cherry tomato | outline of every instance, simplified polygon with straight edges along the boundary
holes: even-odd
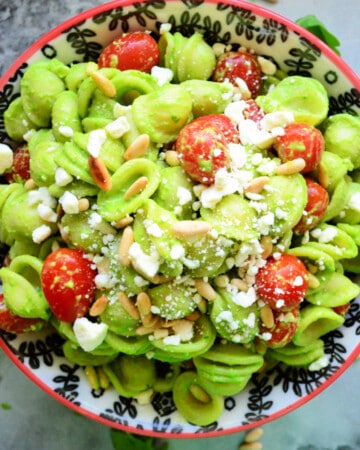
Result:
[[[262,74],[260,65],[258,62],[256,57],[251,53],[244,51],[229,51],[231,52],[226,52],[220,55],[217,60],[213,75],[213,80],[219,82],[226,80],[237,86],[236,80],[239,78],[245,82],[251,94],[252,98],[256,98],[259,92],[261,86]]]
[[[266,340],[266,345],[271,348],[276,348],[283,347],[291,342],[297,328],[299,320],[299,307],[295,307],[289,311],[283,311],[273,310],[274,321],[274,325],[270,328],[268,328],[263,325],[261,327],[261,334],[267,333],[271,333],[271,338]]]
[[[333,309],[333,311],[342,316],[345,316],[349,310],[350,308],[350,302],[346,303],[346,304],[331,308]]]
[[[284,129],[284,134],[277,137],[274,143],[274,147],[278,154],[282,162],[285,162],[293,160],[297,158],[303,158],[305,161],[305,166],[301,173],[308,173],[314,170],[318,165],[321,159],[325,144],[322,133],[314,127],[308,124],[293,123],[287,125]]]
[[[160,51],[156,40],[148,33],[140,31],[134,31],[123,35],[111,42],[101,53],[98,60],[98,64],[100,68],[107,67],[117,68],[120,70],[127,70],[132,69],[144,72],[150,72],[153,66],[157,65],[160,59]]]
[[[235,125],[227,116],[219,114],[203,116],[197,118],[188,124],[181,130],[175,143],[175,148],[178,153],[182,167],[193,180],[209,185],[214,182],[215,175],[218,170],[226,166],[227,162],[227,145],[231,142],[238,142],[238,133]]]
[[[41,329],[46,322],[44,320],[35,318],[24,318],[14,314],[6,307],[3,294],[0,294],[0,329],[10,333],[20,334],[25,333],[32,331],[36,331]]]
[[[305,177],[307,188],[307,192],[308,198],[307,203],[304,209],[304,212],[300,220],[294,228],[294,232],[297,234],[303,234],[307,231],[312,229],[316,227],[322,219],[325,213],[329,203],[329,196],[327,192],[321,185],[310,178],[309,177]]]
[[[291,309],[300,304],[304,297],[308,287],[307,274],[307,269],[300,259],[295,256],[288,254],[281,254],[279,258],[269,257],[264,266],[260,268],[255,278],[255,285],[258,296],[274,310],[286,311]]]
[[[25,144],[16,148],[14,151],[12,168],[4,174],[5,178],[9,183],[22,182],[27,181],[30,177],[30,156],[28,148],[26,144]]]
[[[95,296],[95,281],[96,272],[93,267],[91,262],[85,257],[84,253],[80,250],[65,248],[61,248],[48,255],[44,262],[41,277],[42,286],[44,294],[54,315],[59,319],[66,322],[73,322],[76,318],[84,316],[88,311],[89,307]]]

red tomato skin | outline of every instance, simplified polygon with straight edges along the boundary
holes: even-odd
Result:
[[[197,118],[188,124],[181,130],[175,143],[175,148],[179,155],[180,163],[189,176],[195,181],[208,185],[213,184],[216,172],[227,165],[227,145],[231,142],[238,142],[238,133],[236,127],[230,119],[224,115],[213,114],[215,115],[202,116]]]
[[[212,78],[215,81],[221,82],[227,80],[237,87],[236,79],[239,78],[245,82],[251,94],[251,98],[256,98],[260,91],[262,76],[261,67],[254,55],[245,51],[230,51],[222,54],[218,57]]]
[[[30,156],[28,148],[26,144],[17,147],[14,151],[12,168],[4,174],[5,178],[9,183],[22,182],[27,181],[30,177]]]
[[[305,182],[306,180],[308,198],[307,203],[304,209],[305,214],[301,218],[294,228],[294,232],[297,234],[304,234],[305,232],[314,228],[320,223],[325,213],[329,203],[329,196],[327,192],[321,185],[310,178],[305,176]]]
[[[80,250],[65,248],[61,248],[48,255],[44,262],[41,275],[42,289],[52,312],[57,319],[67,322],[73,322],[77,318],[82,317],[87,314],[89,307],[95,296],[96,289],[95,280],[96,272],[92,265],[91,261],[85,258],[84,253]]]
[[[160,51],[156,40],[148,33],[140,31],[137,31],[124,34],[109,44],[101,53],[98,60],[99,68],[108,67],[116,68],[120,70],[137,70],[148,73],[151,71],[152,67],[158,64],[160,59]]]
[[[290,343],[296,331],[298,325],[300,313],[299,312],[299,307],[297,307],[285,312],[273,310],[274,319],[274,323],[273,327],[269,328],[262,326],[261,329],[261,334],[266,333],[270,333],[272,337],[268,340],[266,340],[266,346],[270,348],[279,348],[284,346]]]
[[[305,174],[314,170],[320,162],[325,145],[324,139],[322,133],[314,127],[308,124],[294,123],[287,125],[284,129],[284,134],[277,137],[274,143],[274,148],[283,163],[298,158],[303,158],[305,161],[305,166],[301,173]]]
[[[331,308],[333,309],[333,311],[342,316],[345,317],[350,308],[350,302],[347,303],[336,307]]]
[[[0,294],[0,329],[10,333],[19,334],[26,333],[39,330],[43,327],[46,322],[42,319],[30,318],[24,318],[14,314],[6,307],[3,294]]]
[[[254,121],[258,126],[260,129],[260,124],[262,119],[265,117],[265,113],[261,107],[257,104],[255,100],[249,99],[251,100],[246,101],[246,105],[243,111],[243,115],[245,119]]]
[[[265,265],[260,268],[255,278],[255,286],[258,297],[270,306],[272,310],[286,311],[290,310],[300,304],[304,297],[308,288],[307,273],[307,269],[300,259],[295,256],[288,254],[282,254],[277,259],[272,256],[268,258]]]

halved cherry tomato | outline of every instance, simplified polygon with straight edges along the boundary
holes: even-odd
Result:
[[[132,69],[144,72],[150,72],[153,66],[158,64],[160,57],[160,51],[156,40],[148,33],[140,31],[135,31],[124,34],[109,44],[101,53],[98,60],[98,64],[100,68],[107,67],[117,68],[120,70],[127,70]]]
[[[265,265],[260,268],[255,278],[255,286],[257,294],[261,300],[268,304],[273,310],[288,311],[300,304],[303,299],[308,288],[307,273],[307,269],[300,259],[295,256],[288,254],[282,254],[276,258],[272,256],[267,260]]]
[[[6,307],[3,294],[0,292],[0,329],[10,333],[20,334],[39,330],[43,327],[46,322],[44,320],[35,318],[24,318],[14,314]]]
[[[331,308],[333,309],[333,311],[342,316],[345,316],[349,310],[350,308],[350,302],[346,303],[346,304]]]
[[[243,51],[230,51],[222,54],[218,57],[213,74],[213,80],[219,82],[227,80],[236,86],[238,77],[245,82],[251,94],[252,98],[256,98],[259,92],[261,86],[262,76],[261,68],[256,56],[249,52]]]
[[[316,128],[308,124],[296,123],[290,123],[284,129],[284,134],[277,137],[274,143],[274,148],[277,152],[282,162],[285,162],[293,160],[297,158],[303,158],[305,161],[305,167],[300,173],[308,173],[314,170],[318,165],[321,159],[323,151],[325,146],[325,142],[322,133]]]
[[[297,328],[299,320],[299,307],[295,307],[289,311],[283,311],[273,310],[274,324],[270,329],[262,325],[260,330],[261,334],[267,333],[271,333],[271,338],[266,340],[266,345],[271,348],[276,348],[283,347],[291,342]]]
[[[10,183],[20,182],[24,182],[30,178],[30,156],[28,148],[26,144],[17,147],[14,151],[12,168],[5,172],[4,176],[6,180]]]
[[[321,185],[310,178],[305,176],[305,182],[306,180],[308,198],[307,203],[304,209],[304,212],[300,220],[294,228],[294,232],[297,234],[303,234],[307,231],[312,229],[316,227],[322,219],[325,213],[329,203],[329,196],[327,192]]]
[[[92,263],[87,259],[82,251],[68,248],[60,248],[47,256],[44,262],[41,277],[43,292],[53,314],[59,319],[66,322],[73,322],[76,318],[84,316],[88,311],[89,307],[95,296],[96,287],[95,282],[96,271],[93,267]]]
[[[227,163],[227,145],[231,142],[238,142],[238,131],[231,119],[224,115],[220,114],[202,116],[197,118],[188,124],[181,130],[175,143],[175,148],[179,155],[180,163],[189,176],[194,180],[202,183],[206,185],[211,185],[214,181],[216,172],[221,168],[225,167]]]

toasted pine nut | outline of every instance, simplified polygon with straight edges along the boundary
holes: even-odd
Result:
[[[138,327],[135,331],[136,335],[142,336],[143,335],[148,335],[153,333],[157,330],[161,329],[160,325],[160,321],[158,321],[152,326],[146,326],[142,325]]]
[[[151,283],[156,284],[162,284],[171,281],[172,278],[166,276],[162,274],[156,274],[155,276],[147,278]]]
[[[202,314],[206,314],[208,308],[208,304],[206,300],[202,298],[198,304],[197,306],[199,310]]]
[[[209,403],[211,399],[207,392],[201,387],[197,384],[194,383],[189,386],[189,390],[192,395],[199,401],[202,403]]]
[[[89,311],[90,316],[98,316],[103,313],[105,309],[109,302],[108,298],[106,296],[102,296],[95,300],[95,301],[92,305]]]
[[[132,300],[124,293],[120,292],[118,296],[120,302],[123,307],[128,314],[133,318],[137,320],[138,320],[140,319],[140,315],[138,310]]]
[[[239,291],[244,291],[244,292],[248,291],[249,288],[248,285],[245,280],[243,280],[239,278],[232,278],[230,282],[230,284],[231,284],[236,287]]]
[[[272,238],[269,236],[263,236],[261,239],[260,243],[263,249],[262,255],[261,255],[263,259],[266,259],[272,254],[273,248]]]
[[[150,328],[155,329],[160,328],[161,324],[161,320],[159,316],[153,315],[151,312],[149,315],[143,316],[142,321],[142,325],[147,328]]]
[[[129,225],[134,221],[133,217],[129,216],[127,216],[119,220],[115,223],[114,222],[114,227],[118,229],[124,228]]]
[[[229,283],[229,277],[226,275],[218,275],[214,280],[214,284],[218,287],[222,288],[226,287]]]
[[[157,339],[162,339],[168,336],[169,334],[169,330],[164,328],[160,328],[156,330],[154,330],[154,338]]]
[[[269,183],[270,178],[266,176],[259,176],[250,181],[245,187],[244,191],[246,196],[247,193],[253,193],[258,194],[264,189],[265,185]]]
[[[276,174],[279,175],[289,175],[301,172],[304,168],[306,164],[304,159],[302,158],[296,158],[296,159],[289,161],[286,162],[280,165],[276,168]]]
[[[175,150],[167,150],[165,153],[165,159],[166,163],[170,166],[178,166],[180,163],[179,159],[178,154]]]
[[[89,74],[94,81],[96,85],[106,97],[113,98],[116,96],[116,89],[113,83],[102,73],[98,71],[94,70],[92,70]]]
[[[216,297],[216,293],[209,282],[207,282],[202,279],[195,279],[195,287],[200,295],[204,298],[209,301],[214,301]]]
[[[88,210],[90,206],[89,200],[86,198],[80,198],[78,202],[79,211],[82,212]]]
[[[92,72],[97,71],[99,68],[98,64],[92,61],[91,61],[86,64],[86,68],[85,70],[87,75],[90,76]]]
[[[142,292],[137,295],[136,304],[137,307],[139,311],[141,319],[142,319],[146,316],[147,316],[151,315],[151,306],[152,306],[150,298],[146,292]]]
[[[272,328],[274,325],[274,317],[273,312],[269,305],[267,304],[266,304],[260,308],[260,317],[262,321],[266,328]]]
[[[172,228],[174,233],[178,237],[188,237],[205,234],[209,232],[212,228],[212,225],[208,222],[196,220],[195,221],[189,220],[183,220],[185,221],[180,221],[174,224]]]
[[[318,180],[321,186],[326,189],[329,187],[329,179],[328,174],[327,174],[323,163],[320,162],[318,168]]]
[[[259,440],[262,436],[264,432],[262,428],[258,427],[246,433],[244,440],[244,442],[249,443],[251,443]]]
[[[131,262],[130,255],[129,257],[129,252],[130,248],[134,241],[134,234],[132,228],[128,225],[124,230],[118,246],[118,258],[121,264],[125,266],[130,266]]]
[[[125,193],[124,195],[124,199],[127,200],[132,197],[140,193],[145,189],[148,184],[149,180],[146,176],[142,176],[137,179],[128,189]]]
[[[106,191],[110,190],[112,185],[111,178],[107,168],[103,161],[99,158],[91,156],[88,158],[90,171],[94,180],[96,184],[101,190]]]
[[[150,142],[150,138],[148,134],[140,134],[132,143],[126,150],[124,154],[124,160],[127,161],[131,159],[137,158],[142,156],[145,153],[149,146]]]
[[[25,189],[30,190],[35,189],[37,186],[35,182],[31,177],[30,179],[26,180],[24,184]]]

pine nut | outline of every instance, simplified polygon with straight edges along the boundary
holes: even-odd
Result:
[[[136,304],[140,314],[140,318],[143,320],[146,316],[150,316],[152,313],[151,314],[151,309],[152,303],[151,305],[151,300],[147,293],[143,292],[142,292],[137,295]]]
[[[111,178],[107,168],[103,161],[99,158],[91,156],[88,158],[90,171],[94,180],[96,184],[101,190],[106,191],[110,190],[112,185]]]
[[[194,383],[189,386],[189,390],[193,397],[202,403],[209,403],[211,399],[207,392],[201,387],[197,384]]]
[[[209,301],[214,301],[216,298],[216,293],[215,291],[209,282],[207,282],[202,279],[195,279],[195,289],[196,287],[198,293],[204,298]]]
[[[267,259],[272,253],[273,251],[273,247],[272,238],[269,236],[263,236],[261,239],[260,244],[263,249],[263,251],[261,255],[263,259]]]
[[[160,328],[156,330],[154,330],[154,339],[159,340],[157,339],[162,339],[168,336],[169,334],[169,330],[164,328]]]
[[[118,246],[118,258],[120,262],[123,266],[130,266],[131,262],[131,259],[129,255],[129,251],[131,246],[134,242],[134,234],[132,228],[128,225],[124,230]]]
[[[100,387],[101,388],[105,390],[109,388],[110,384],[110,381],[108,377],[105,373],[102,367],[98,366],[97,368],[97,372],[99,381]]]
[[[185,319],[189,321],[194,321],[198,320],[201,316],[201,315],[200,311],[194,310],[196,311],[194,311],[186,316]]]
[[[114,222],[114,227],[118,229],[120,229],[124,228],[132,223],[133,223],[134,220],[133,217],[129,216],[127,216],[119,220],[115,223]]]
[[[135,331],[136,334],[140,336],[144,335],[148,335],[153,333],[157,330],[161,329],[161,322],[158,317],[157,320],[152,326],[148,326],[142,325],[138,327]]]
[[[320,282],[316,276],[309,272],[308,272],[306,277],[307,279],[309,288],[317,288],[320,284]]]
[[[260,308],[260,317],[265,327],[271,329],[274,325],[274,317],[273,312],[269,305],[267,304],[266,304]]]
[[[140,319],[140,315],[138,310],[132,300],[124,293],[120,292],[118,296],[119,300],[121,304],[125,310],[133,319],[138,320]]]
[[[244,442],[249,443],[251,443],[259,440],[262,436],[264,432],[262,428],[258,427],[246,433],[244,440]]]
[[[208,304],[205,299],[202,298],[198,304],[198,306],[197,304],[199,310],[202,314],[206,314],[207,313],[208,305]]]
[[[140,193],[145,189],[148,184],[149,180],[146,176],[142,176],[137,179],[128,189],[125,193],[124,195],[124,199],[127,200],[132,197]]]
[[[102,73],[98,71],[92,70],[94,71],[90,71],[90,75],[96,85],[106,97],[113,98],[115,97],[117,93],[114,84]]]
[[[256,178],[255,178],[248,183],[244,189],[245,196],[247,193],[251,193],[258,194],[264,189],[265,185],[269,183],[270,178],[266,176],[260,176]]]
[[[165,152],[165,162],[170,166],[177,166],[180,164],[179,157],[177,151],[173,150],[169,150]]]
[[[329,178],[323,163],[320,162],[318,168],[318,180],[320,185],[325,189],[327,189],[329,186]]]
[[[24,184],[25,189],[30,190],[35,189],[37,186],[35,182],[31,177],[30,179],[26,180]]]
[[[302,158],[296,158],[296,159],[289,161],[286,162],[280,165],[276,168],[276,174],[279,175],[290,175],[301,172],[305,167],[306,164],[304,159]]]
[[[148,148],[150,144],[150,138],[148,134],[140,134],[132,143],[126,150],[124,154],[124,160],[126,161],[140,157],[145,153]]]
[[[221,288],[225,288],[229,283],[229,277],[226,275],[219,275],[214,279],[214,283],[217,287]]]
[[[245,280],[243,280],[239,278],[232,278],[230,282],[230,284],[231,284],[236,287],[239,291],[243,291],[244,292],[248,291],[249,288],[248,285]]]
[[[178,237],[190,237],[198,235],[203,235],[208,233],[212,229],[212,225],[210,223],[203,221],[199,221],[183,220],[185,221],[180,221],[174,224],[172,228],[174,233]]]
[[[87,211],[89,209],[90,205],[90,203],[88,199],[86,198],[80,198],[78,202],[78,207],[80,212]]]
[[[106,308],[109,302],[108,298],[105,296],[101,296],[93,303],[89,311],[90,316],[98,316],[102,314]]]

